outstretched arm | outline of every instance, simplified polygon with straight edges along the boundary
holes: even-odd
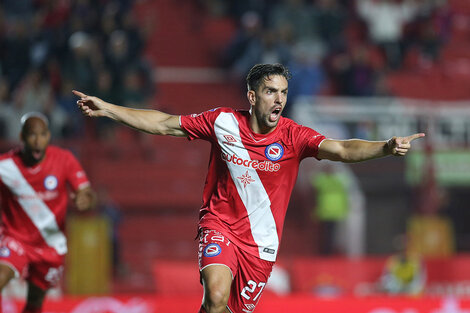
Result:
[[[387,141],[370,141],[357,139],[343,140],[338,140],[326,139],[320,145],[317,157],[320,159],[325,159],[350,163],[363,161],[383,157],[389,155],[400,156],[404,156],[411,147],[411,141],[418,138],[424,137],[425,133],[418,133],[405,137],[393,137]]]
[[[158,135],[168,135],[182,137],[187,136],[187,134],[181,127],[179,123],[179,116],[169,114],[155,110],[134,109],[116,105],[106,102],[96,97],[90,96],[78,91],[73,90],[73,93],[80,98],[76,103],[84,115],[91,117],[107,117],[141,131]]]

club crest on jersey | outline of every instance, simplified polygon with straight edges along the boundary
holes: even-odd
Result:
[[[204,252],[204,256],[209,257],[213,257],[219,255],[221,252],[221,248],[218,244],[214,243],[209,243],[205,248],[203,254]]]
[[[0,247],[0,257],[9,257],[11,252],[9,248],[4,246],[5,247]]]
[[[58,182],[57,178],[53,175],[48,175],[44,180],[44,187],[48,190],[53,190],[57,187],[58,183]]]
[[[273,143],[269,145],[268,145],[265,150],[265,156],[271,161],[277,161],[282,158],[282,157],[284,153],[284,149],[281,144],[277,143]]]

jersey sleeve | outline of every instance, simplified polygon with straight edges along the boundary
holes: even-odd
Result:
[[[195,114],[187,115],[180,116],[180,124],[183,129],[188,133],[188,139],[191,140],[198,139],[202,139],[209,140],[212,136],[214,127],[214,123],[216,118],[220,112],[220,109],[213,109],[199,114]]]
[[[86,174],[79,162],[71,152],[67,151],[66,154],[66,165],[67,165],[65,169],[66,173],[67,181],[71,188],[75,191],[86,187],[90,185],[90,183]]]
[[[298,130],[298,134],[296,135],[298,148],[300,159],[303,159],[307,157],[313,157],[317,158],[319,147],[322,141],[326,139],[325,136],[310,128],[302,126]]]

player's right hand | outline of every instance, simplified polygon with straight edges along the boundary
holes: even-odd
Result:
[[[105,108],[106,104],[103,100],[93,96],[89,96],[79,91],[73,90],[72,93],[81,98],[77,101],[77,105],[84,115],[91,117],[97,117],[106,116]]]
[[[417,133],[412,135],[404,137],[397,137],[395,136],[388,140],[388,144],[390,151],[391,154],[397,156],[402,156],[406,155],[409,150],[410,148],[411,150],[411,142],[414,140],[425,136],[425,133]]]

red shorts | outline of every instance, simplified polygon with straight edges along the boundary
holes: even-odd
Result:
[[[231,271],[233,280],[232,282],[230,295],[227,306],[230,312],[235,313],[251,313],[255,308],[265,287],[275,262],[265,261],[247,253],[233,244],[221,232],[206,229],[201,232],[199,240],[199,251],[198,255],[199,261],[199,270],[201,271],[208,266],[217,264],[227,266]]]
[[[0,262],[9,266],[15,273],[15,277],[20,277],[34,284],[44,290],[57,286],[62,276],[63,271],[64,255],[58,255],[54,250],[49,247],[41,248],[25,245],[13,238],[5,235],[0,235]]]

